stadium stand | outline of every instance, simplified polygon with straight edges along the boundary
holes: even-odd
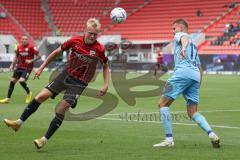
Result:
[[[225,14],[220,17],[216,22],[212,24],[212,26],[205,30],[205,34],[208,39],[204,45],[200,47],[200,52],[205,54],[222,53],[234,54],[239,53],[239,50],[240,46],[238,45],[233,45],[235,39],[237,42],[237,38],[238,36],[240,31],[239,20],[240,15],[239,14],[239,6],[235,6],[234,8]]]
[[[17,26],[17,25],[5,11],[5,10],[0,8],[0,13],[4,13],[5,15],[5,16],[0,18],[0,34],[7,35],[15,35],[16,39],[20,39],[21,35],[25,33],[21,30],[21,28]]]
[[[114,8],[114,0],[105,0],[101,1],[95,0],[76,0],[72,1],[66,0],[47,0],[51,14],[53,18],[54,23],[58,29],[61,33],[61,35],[71,35],[76,34],[82,31],[84,22],[90,17],[94,17],[98,18],[107,13],[113,6]]]
[[[100,18],[101,20],[102,25],[105,30],[109,30],[108,29],[114,26],[111,21],[109,17],[110,13],[111,10],[115,7],[120,7],[125,9],[127,13],[128,17],[132,15],[136,12],[141,8],[148,4],[149,1],[141,0],[121,0],[119,3],[114,5],[110,10]],[[107,34],[107,32],[104,32],[104,34]]]
[[[44,18],[46,16],[41,8],[41,1],[39,0],[29,1],[31,0],[1,0],[0,3],[0,4],[4,6],[11,15],[16,19],[17,23],[18,23],[24,28],[26,32],[30,34],[35,40],[40,39],[46,34],[50,32],[50,30],[48,26],[48,24]]]
[[[187,19],[191,27],[189,32],[194,32],[203,30],[205,26],[207,26],[210,22],[214,20],[224,12],[228,11],[228,8],[223,8],[224,4],[229,1],[224,0],[208,1],[198,1],[192,0],[174,1],[164,0],[162,1],[150,1],[150,3],[139,10],[139,12],[135,12],[132,17],[131,15],[128,19],[125,24],[116,25],[106,32],[109,33],[119,32],[126,38],[132,40],[136,40],[147,39],[151,40],[155,39],[158,40],[162,40],[171,39],[172,35],[169,31],[169,27],[174,19],[183,17]],[[200,8],[204,16],[198,17],[196,15],[196,11]],[[171,4],[174,3],[174,5]]]

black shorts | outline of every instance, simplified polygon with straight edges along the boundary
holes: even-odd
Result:
[[[71,105],[73,105],[77,100],[87,86],[83,81],[76,79],[73,76],[69,75],[65,70],[59,74],[53,81],[48,84],[45,88],[52,92],[53,94],[54,95],[50,98],[54,98],[53,99],[61,92],[65,93],[64,94],[63,99]]]
[[[16,68],[18,69],[15,69],[12,77],[16,79],[20,79],[20,77],[24,78],[26,81],[28,79],[31,73],[31,70],[27,70]]]
[[[165,72],[169,71],[168,70],[168,69],[164,64],[160,63],[156,63],[155,68],[156,69],[160,69]]]

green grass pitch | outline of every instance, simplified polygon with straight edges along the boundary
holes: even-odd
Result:
[[[173,125],[175,144],[174,148],[155,149],[151,146],[164,138],[163,131],[160,122],[143,116],[150,113],[158,115],[157,103],[160,96],[148,97],[138,97],[135,106],[130,106],[121,99],[117,94],[111,82],[109,92],[118,97],[118,105],[113,111],[97,119],[86,121],[65,121],[61,127],[42,150],[37,150],[33,144],[33,140],[42,136],[46,131],[54,115],[54,107],[61,98],[61,94],[54,100],[49,99],[26,121],[20,130],[16,133],[8,128],[1,122],[0,125],[0,159],[4,160],[8,159],[13,160],[112,160],[171,160],[176,159],[181,160],[186,160],[190,159],[199,160],[205,159],[218,160],[240,159],[240,84],[240,77],[232,75],[205,75],[201,89],[199,111],[206,117],[216,133],[220,136],[222,145],[221,149],[216,149],[212,148],[207,135],[197,126],[185,117],[185,105],[183,98],[179,98],[171,107],[171,111],[179,118],[173,120]],[[15,119],[19,117],[25,107],[25,93],[19,84],[16,84],[10,104],[0,104],[0,115],[1,121],[5,118]],[[79,98],[77,109],[71,110],[72,113],[76,113],[88,111],[96,107],[101,101],[85,96]],[[37,80],[29,79],[28,83],[35,96],[47,83],[50,73],[46,72]],[[9,83],[10,73],[0,73],[0,98],[5,98]],[[101,87],[102,81],[100,74],[97,81],[88,86],[96,89]],[[142,91],[154,88],[154,86],[139,86],[132,89]],[[131,73],[129,77],[139,76],[139,73]],[[137,117],[137,112],[141,114],[140,121]],[[130,113],[136,113],[135,116],[131,115]],[[163,77],[165,80],[168,76]]]

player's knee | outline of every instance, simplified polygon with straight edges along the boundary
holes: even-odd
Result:
[[[22,78],[19,79],[20,84],[22,82],[26,82],[26,79]]]
[[[191,112],[187,112],[189,118],[192,119],[193,115]]]
[[[190,119],[191,118],[192,118],[195,113],[197,112],[197,103],[196,103],[192,101],[189,101],[191,102],[186,104],[188,104],[187,107],[187,113]]]
[[[11,82],[15,84],[18,80],[14,78],[11,78],[10,81]]]
[[[50,93],[42,91],[42,92],[39,93],[35,98],[37,101],[41,103],[48,99],[51,95]]]
[[[35,98],[37,101],[41,103],[45,101],[47,98],[46,96],[41,94],[42,95],[37,95]]]
[[[65,100],[63,100],[59,103],[58,103],[55,109],[55,113],[58,114],[60,114],[65,115],[65,114],[69,109],[71,105],[70,103]]]
[[[160,109],[161,108],[164,107],[169,106],[169,103],[166,101],[161,101],[161,99],[158,105]]]
[[[164,107],[164,103],[160,102],[159,101],[158,107],[160,108]]]
[[[159,102],[159,107],[161,108],[162,107],[166,107],[171,105],[171,103],[175,100],[169,97],[162,96]]]

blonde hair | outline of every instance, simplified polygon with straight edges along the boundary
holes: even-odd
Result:
[[[86,25],[87,29],[88,27],[92,27],[98,30],[100,30],[101,26],[100,22],[95,18],[91,18],[87,20]]]

